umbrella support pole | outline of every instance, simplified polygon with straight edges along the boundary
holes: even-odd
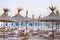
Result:
[[[39,20],[38,22],[38,30],[39,28]]]
[[[42,25],[41,26],[41,31],[42,29]],[[42,22],[40,23],[42,24]]]
[[[54,33],[53,26],[54,28],[53,24],[54,25],[52,20],[52,36],[53,38],[52,39],[54,40]]]
[[[53,30],[53,20],[52,23],[52,35],[54,33]]]
[[[3,40],[5,40],[5,30],[4,32],[5,28],[5,21],[4,24],[3,29],[4,27],[3,32]]]
[[[22,26],[24,25],[21,25],[20,29],[21,28],[22,31]],[[21,23],[22,23],[22,22],[21,21]]]
[[[58,40],[59,40],[59,21],[58,23]]]
[[[27,20],[26,22],[26,34],[27,32]]]
[[[33,22],[33,31],[34,29],[34,20]]]

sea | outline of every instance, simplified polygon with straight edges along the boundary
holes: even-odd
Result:
[[[22,29],[26,28],[26,25],[28,29],[32,29],[37,30],[38,28],[44,30],[50,28],[52,28],[52,22],[27,22],[27,25],[26,22],[0,22],[0,27],[4,27],[2,26],[7,27],[11,27],[9,28],[15,27],[19,27],[21,29],[22,27]],[[55,22],[54,22],[53,26],[56,26],[60,23]]]

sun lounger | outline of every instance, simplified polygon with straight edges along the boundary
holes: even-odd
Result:
[[[52,39],[50,40],[54,39],[54,34],[52,34],[52,32],[47,33],[49,34],[41,34],[42,37]]]
[[[44,34],[42,35],[47,37],[51,34],[53,33],[51,32],[47,33],[49,34]]]
[[[8,33],[10,32],[0,32],[0,38],[7,38],[8,37]]]
[[[23,40],[23,38],[18,38],[14,37],[10,37],[6,39],[9,40]]]
[[[35,30],[33,30],[29,33],[33,36],[38,35],[38,32]]]
[[[56,37],[60,38],[60,35],[54,35],[55,38],[58,38]]]
[[[8,35],[10,33],[8,32],[0,32],[0,35]]]

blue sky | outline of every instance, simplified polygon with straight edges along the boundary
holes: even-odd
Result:
[[[49,7],[53,4],[55,6],[60,10],[60,0],[0,0],[0,16],[3,12],[3,8],[7,8],[10,9],[9,16],[15,16],[13,15],[17,14],[17,8],[21,7],[21,8],[25,9],[21,11],[21,15],[24,16],[25,16],[27,9],[29,13],[28,16],[31,18],[34,13],[35,17],[35,18],[39,18],[37,17],[41,15],[44,16],[45,16],[49,15],[50,11],[48,7]]]

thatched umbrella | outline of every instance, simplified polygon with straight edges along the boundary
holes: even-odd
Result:
[[[26,11],[26,16],[25,17],[29,20],[26,20],[26,34],[29,35],[27,33],[31,31],[32,33],[34,30],[34,22],[36,22],[38,20],[34,18],[34,15],[32,15],[32,19],[28,17],[28,11]],[[33,22],[33,28],[32,29],[28,31],[27,28],[28,30],[27,25],[28,22]]]
[[[10,16],[8,16],[8,11],[10,10],[6,8],[3,9],[4,10],[4,13],[0,16],[0,22],[16,22],[17,20],[16,20],[10,17]],[[5,30],[5,27],[3,31]],[[3,38],[3,40],[6,40]],[[4,25],[4,27],[6,26]],[[3,34],[5,34],[4,32]],[[4,37],[5,37],[5,36]]]
[[[41,21],[48,22],[52,22],[52,33],[54,33],[53,30],[53,26],[54,28],[53,23],[54,22],[58,22],[59,24],[60,20],[60,16],[58,15],[56,15],[60,12],[58,11],[57,10],[55,14],[54,11],[56,8],[52,6],[53,7],[49,7],[52,12],[51,12],[49,16],[42,18],[44,19],[38,20]]]
[[[32,15],[32,18],[30,18],[28,17],[28,11],[26,11],[26,16],[25,17],[27,20],[26,24],[27,24],[27,22],[33,22],[33,29],[34,29],[34,22],[36,22],[38,20],[34,18],[34,15]],[[27,27],[26,27],[27,30]],[[27,25],[26,25],[27,26]]]
[[[18,9],[18,15],[17,13],[16,15],[11,18],[13,18],[19,21],[16,22],[24,22],[28,21],[28,19],[22,16],[20,15],[22,14],[19,14],[23,9],[21,8]]]
[[[25,15],[26,21],[25,19],[26,23],[26,34],[27,32],[27,28],[28,30],[27,26],[28,22],[32,21],[31,20],[28,16],[28,11],[26,11],[26,17]]]
[[[9,9],[5,8],[4,9],[3,8],[4,12],[0,17],[0,21],[3,22],[11,22],[18,21],[13,18],[9,16],[8,17],[8,13]]]
[[[22,22],[26,19],[22,16],[21,16],[20,12],[24,9],[21,8],[18,8],[18,13],[14,16],[12,18],[16,19],[18,23],[19,24],[19,22]],[[19,27],[20,25],[18,25],[18,29]]]
[[[59,11],[55,11],[57,12],[55,14],[54,11],[56,8],[52,6],[53,7],[49,7],[51,11],[50,15],[46,16],[48,17],[43,17],[45,18],[38,20],[41,21],[48,22],[52,22],[52,33],[53,35],[54,33],[53,29],[54,25],[53,27],[54,23],[53,22],[58,22],[59,24],[60,20]],[[58,14],[58,15],[57,16],[57,14]],[[59,30],[58,31],[59,33]]]

